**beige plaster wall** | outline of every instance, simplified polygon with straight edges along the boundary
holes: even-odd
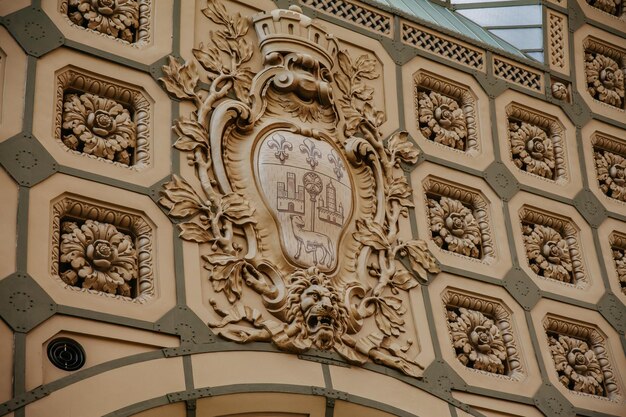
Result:
[[[544,3],[544,15],[564,18],[564,33],[549,46],[546,65],[518,58],[468,38],[457,39],[445,28],[357,0],[297,1],[303,13],[298,29],[319,30],[354,60],[370,56],[372,72],[354,86],[364,97],[341,103],[340,59],[333,55],[327,65],[296,54],[304,52],[323,57],[326,51],[283,27],[278,37],[261,43],[254,27],[221,43],[215,32],[225,27],[205,0],[137,0],[145,40],[132,43],[75,24],[59,10],[68,0],[0,1],[0,217],[0,414],[11,416],[270,417],[339,417],[440,416],[531,417],[565,415],[623,416],[626,403],[624,340],[626,305],[626,266],[620,266],[609,238],[615,231],[626,235],[626,200],[607,196],[600,188],[594,157],[593,135],[606,134],[626,149],[626,109],[604,104],[589,95],[583,42],[598,38],[614,51],[625,51],[625,17],[611,16],[580,0],[577,5],[555,0]],[[284,284],[300,265],[282,254],[275,222],[262,198],[250,198],[257,186],[254,153],[260,137],[278,125],[316,138],[342,153],[355,191],[352,200],[355,209],[339,239],[338,267],[328,269],[328,285],[338,292],[331,304],[347,309],[346,329],[327,350],[301,345],[313,337],[297,334],[309,323],[292,319],[256,281],[251,269]],[[147,297],[136,299],[64,283],[54,265],[58,265],[62,222],[85,222],[106,211],[99,221],[135,240],[129,218],[139,218],[152,235],[133,259],[155,288]],[[90,92],[61,85],[59,75],[69,69],[92,78],[106,96],[138,118],[129,97],[111,93],[115,88],[138,93],[147,102],[147,122],[141,126],[148,163],[136,168],[80,149],[72,152],[59,137],[64,95]],[[240,101],[198,130],[196,109],[211,92],[212,75],[194,56],[217,39],[217,49],[251,51],[247,75],[264,74],[248,87],[258,94],[244,107],[235,89],[217,99],[214,106]],[[531,114],[525,122],[560,131],[559,178],[548,179],[520,167],[535,158],[527,139],[521,157],[513,156],[509,119],[513,107]],[[590,333],[603,336],[594,347],[608,395],[597,395],[562,383],[573,371],[556,369],[551,338],[566,336],[591,345]],[[225,244],[199,234],[184,237],[180,223],[210,224],[193,206],[210,206],[212,198],[236,206],[232,251],[207,263]],[[550,228],[564,220],[575,232],[559,241],[541,242],[535,252],[529,249],[519,212],[529,208],[546,216]],[[71,372],[54,366],[47,356],[47,344],[59,337],[74,339],[87,352],[83,368]],[[481,370],[471,354],[486,348],[474,340],[484,326],[494,340],[504,334],[503,360],[489,356],[486,360],[521,363],[515,372],[504,366],[500,372]],[[252,24],[251,16],[276,9],[273,0],[220,0],[230,26]],[[305,101],[265,102],[272,88],[260,84],[280,71],[300,77],[293,90],[307,96]],[[382,237],[378,246],[408,243],[420,254],[401,249],[390,258],[377,257],[359,241],[365,218]],[[463,313],[452,298],[465,295],[473,300],[469,309],[486,317],[479,326],[471,323],[463,343],[451,324]],[[582,268],[584,279],[569,285],[536,272],[550,263]],[[385,262],[393,264],[407,280],[384,288],[387,310],[373,294]],[[183,86],[196,85],[203,92],[188,100],[167,91],[163,80],[169,71]],[[455,137],[447,118],[465,127],[464,149],[454,149],[427,129]],[[345,132],[351,114],[376,119],[373,108],[384,112],[370,131]],[[437,93],[445,103],[424,120],[417,95],[424,91]],[[69,197],[92,208],[79,214],[55,212],[56,203]],[[234,302],[225,295],[217,270],[236,258],[241,267],[223,268],[221,280],[242,288]],[[624,151],[610,175],[626,196]],[[428,205],[431,198],[456,202],[456,210],[437,215]],[[86,263],[93,262],[97,244],[76,234]],[[327,88],[333,122],[325,122],[311,103],[323,102]],[[390,145],[400,137],[407,138],[398,152],[412,153],[401,163],[393,160]],[[570,95],[562,101],[548,90],[554,81],[563,82]],[[483,252],[474,258],[455,248],[473,241]],[[570,252],[554,261],[547,252],[566,241]],[[565,63],[558,67],[549,59],[555,48],[563,48]],[[98,123],[95,110],[83,109],[87,130]],[[419,276],[415,255],[425,264],[432,254],[430,273]],[[238,115],[238,124],[252,123],[240,131],[220,123]],[[508,64],[508,73],[494,75],[494,58]],[[262,221],[243,225],[248,208]],[[62,268],[81,270],[80,260],[67,260]],[[544,327],[553,317],[565,323],[562,329]],[[479,68],[467,60],[467,52],[483,58]],[[499,321],[487,306],[497,305],[506,318]],[[384,338],[378,321],[394,322]],[[387,223],[403,200],[396,225]],[[262,103],[272,110],[253,120]],[[310,115],[298,120],[292,115],[304,108]],[[384,242],[397,225],[397,241]],[[472,221],[480,224],[479,232],[467,232]],[[303,251],[318,253],[314,241]],[[62,46],[46,42],[60,35]],[[199,194],[193,205],[183,197]],[[394,22],[385,33],[380,22]],[[372,301],[358,308],[366,293]],[[387,157],[388,167],[376,168]]]

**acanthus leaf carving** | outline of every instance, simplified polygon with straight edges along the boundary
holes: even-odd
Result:
[[[140,6],[138,0],[66,0],[68,17],[75,24],[122,40],[131,43],[135,42],[140,24]]]
[[[609,238],[614,265],[621,291],[626,296],[626,235],[616,231],[614,231]]]
[[[153,231],[151,226],[142,216],[65,196],[53,205],[53,222],[51,272],[52,277],[66,289],[124,301],[142,304],[147,302],[156,294],[153,261]]]
[[[618,278],[621,287],[622,293],[626,295],[626,250],[621,248],[613,248],[612,252]]]
[[[585,50],[585,70],[587,85],[587,90],[592,97],[606,104],[620,108],[623,108],[625,89],[624,72],[615,58],[599,51],[591,50]]]
[[[419,124],[420,130],[425,137],[435,142],[456,149],[465,150],[465,140],[467,136],[467,127],[464,112],[457,101],[435,91],[418,93],[418,108]]]
[[[528,265],[538,276],[566,284],[573,285],[580,288],[588,284],[584,259],[581,254],[580,239],[576,228],[571,219],[560,217],[553,213],[547,213],[533,207],[525,206],[519,212]]]
[[[397,166],[402,162],[409,164],[415,164],[419,156],[419,151],[408,139],[408,132],[400,131],[393,135],[389,140],[388,146],[387,148],[390,159],[395,162]]]
[[[68,94],[64,100],[62,119],[63,136],[62,141],[70,150],[78,150],[83,153],[128,165],[132,163],[132,156],[136,147],[136,127],[129,111],[120,104],[113,100],[88,93],[82,94]]]
[[[602,385],[604,378],[599,363],[594,351],[590,349],[586,342],[572,337],[561,335],[549,337],[549,344],[556,369],[559,375],[559,381],[566,387],[575,391],[588,393],[594,395],[604,395],[604,390]]]
[[[506,107],[508,126],[508,134],[512,161],[520,170],[549,181],[561,182],[569,177],[566,168],[566,155],[564,127],[557,119],[524,107],[515,103],[511,103]]]
[[[552,142],[544,130],[537,126],[524,122],[517,122],[513,121],[509,123],[509,132],[511,144],[511,149],[513,160],[516,166],[530,173],[549,179],[553,179],[556,165]]]
[[[605,397],[613,401],[619,401],[623,398],[613,370],[613,366],[607,345],[606,337],[593,325],[567,321],[565,318],[549,316],[544,319],[543,325],[546,332],[547,342],[554,364],[558,379],[566,388],[579,394]]]
[[[607,196],[621,201],[626,202],[626,158],[618,154],[605,150],[600,149],[594,150],[594,154],[597,176],[600,188]]]
[[[473,212],[459,200],[454,199],[447,197],[440,197],[439,199],[433,198],[428,198],[428,204],[432,236],[435,243],[443,249],[473,258],[480,258],[482,250],[481,245],[481,231]]]
[[[415,342],[403,336],[407,331],[407,292],[440,270],[424,241],[398,239],[399,223],[413,205],[410,187],[399,163],[415,163],[420,153],[403,131],[384,141],[380,129],[386,115],[372,105],[375,91],[367,82],[378,78],[377,61],[364,53],[354,60],[346,50],[339,50],[337,41],[293,6],[290,10],[277,10],[252,16],[265,66],[257,73],[245,65],[256,51],[248,37],[250,19],[230,14],[218,0],[210,0],[203,13],[216,27],[209,43],[192,50],[194,58],[182,63],[171,57],[160,81],[172,97],[192,102],[196,110],[174,121],[173,130],[179,137],[173,146],[186,154],[194,167],[200,189],[176,175],[165,185],[159,201],[179,223],[180,238],[203,244],[201,255],[215,297],[208,300],[219,319],[207,324],[224,338],[240,343],[268,341],[285,351],[302,352],[312,348],[333,351],[351,363],[362,364],[369,360],[419,377],[423,369],[415,359]],[[250,301],[250,290],[260,296],[265,309]],[[360,333],[366,321],[372,322],[378,331]],[[282,31],[281,20],[293,25],[289,33]],[[407,271],[399,261],[404,257],[410,266]],[[240,155],[254,155],[253,163]],[[206,79],[209,85],[197,82]]]
[[[88,220],[79,227],[75,222],[66,221],[61,226],[65,233],[61,236],[60,257],[60,262],[67,265],[66,270],[59,275],[65,283],[76,286],[81,283],[82,288],[91,289],[124,296],[131,296],[130,282],[137,279],[137,255],[131,237],[121,232],[113,225],[92,220]]]
[[[558,231],[548,226],[534,224],[524,226],[524,240],[531,269],[536,273],[544,277],[564,282],[572,282],[572,261],[570,256],[568,243]]]
[[[522,380],[526,373],[517,344],[517,339],[514,331],[513,318],[508,308],[499,301],[489,299],[483,295],[473,294],[450,288],[443,293],[443,300],[446,304],[445,313],[453,349],[458,359],[464,366],[480,372],[486,372],[504,379]]]
[[[457,357],[460,362],[475,369],[493,373],[505,374],[505,365],[507,357],[505,344],[499,329],[492,320],[479,311],[466,309],[461,307],[456,310],[450,308],[447,312],[449,325],[454,347],[457,352]]]
[[[623,4],[623,0],[586,0],[587,3],[593,7],[615,16],[619,16],[622,12]]]

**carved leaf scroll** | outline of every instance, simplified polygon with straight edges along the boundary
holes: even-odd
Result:
[[[140,26],[140,2],[136,0],[119,0],[115,1],[99,0],[65,0],[63,7],[67,9],[67,13],[70,20],[75,24],[81,27],[131,43],[137,41],[137,37]]]
[[[229,302],[233,303],[240,298],[244,286],[243,281],[244,268],[251,266],[245,260],[234,256],[221,253],[214,253],[209,255],[204,255],[203,258],[207,262],[205,268],[211,271],[210,279],[216,292],[224,292]]]
[[[197,147],[201,147],[207,151],[209,147],[208,137],[205,130],[195,119],[182,117],[180,119],[176,120],[173,129],[175,133],[179,136],[179,139],[175,142],[174,147],[179,150],[184,151],[194,151]]]
[[[164,185],[165,190],[159,200],[159,203],[169,209],[168,215],[177,218],[191,217],[200,213],[204,205],[200,197],[186,181],[175,175],[172,180]]]
[[[195,96],[195,90],[199,78],[196,65],[194,61],[191,61],[182,65],[173,57],[171,55],[168,59],[168,64],[162,67],[165,77],[160,78],[160,80],[169,93],[180,99],[188,99]]]
[[[419,151],[415,147],[408,139],[408,132],[399,132],[391,137],[388,144],[388,150],[391,160],[396,161],[397,165],[401,161],[408,164],[416,164],[419,155]]]
[[[118,294],[127,297],[131,296],[131,284],[138,278],[137,255],[132,237],[119,231],[114,225],[87,219],[81,226],[68,220],[61,225],[65,233],[61,236],[60,253],[60,261],[64,271],[59,275],[66,284],[113,294]]]

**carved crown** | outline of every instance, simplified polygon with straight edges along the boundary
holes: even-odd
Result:
[[[332,34],[328,34],[324,27],[313,23],[312,19],[302,14],[299,6],[290,6],[289,10],[279,9],[253,16],[253,20],[260,43],[261,50],[265,57],[274,52],[283,53],[300,53],[304,51],[329,69],[333,67],[333,58],[339,49],[337,41]]]

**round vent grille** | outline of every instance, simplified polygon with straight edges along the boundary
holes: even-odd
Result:
[[[85,352],[81,345],[73,339],[65,338],[58,338],[51,341],[48,345],[47,351],[48,357],[52,364],[53,364],[60,369],[68,371],[74,371],[79,369],[84,365],[86,357]]]

